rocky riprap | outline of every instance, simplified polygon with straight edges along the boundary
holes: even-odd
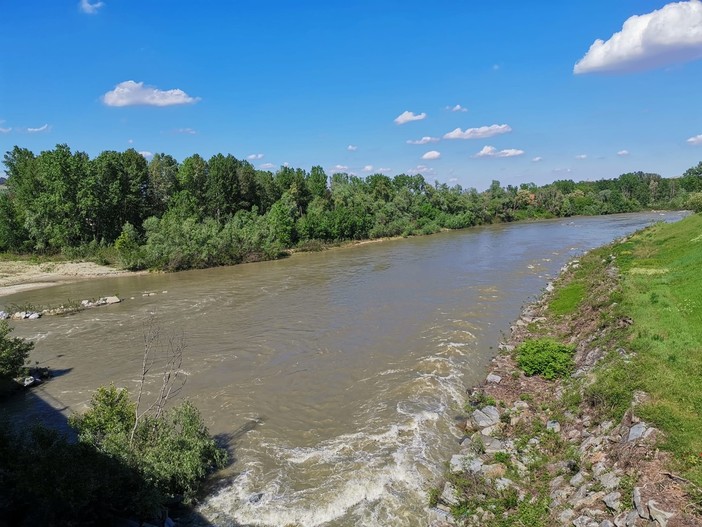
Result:
[[[597,348],[596,342],[602,342],[599,312],[579,313],[578,326],[569,328],[572,344],[576,345],[574,380],[547,381],[537,376],[527,377],[518,368],[512,353],[518,344],[534,335],[542,336],[549,323],[547,306],[552,287],[548,287],[541,300],[526,307],[512,328],[510,338],[500,345],[501,354],[494,358],[485,382],[471,392],[460,450],[450,460],[445,478],[430,498],[433,516],[432,527],[454,525],[487,526],[504,520],[524,503],[539,508],[546,519],[537,525],[587,527],[674,527],[702,525],[702,519],[689,504],[685,480],[667,472],[668,455],[655,448],[660,432],[637,417],[636,408],[647,396],[643,393],[636,394],[630,408],[620,422],[602,421],[594,409],[577,397],[569,402],[573,394],[592,381],[593,367],[609,350]],[[615,286],[616,268],[609,266],[600,286],[604,290]],[[619,348],[614,350],[627,361],[628,351]],[[572,265],[561,270],[567,274]]]
[[[11,313],[0,310],[0,320],[4,320],[8,319],[15,320],[36,320],[43,316],[62,315],[70,314],[85,309],[115,304],[122,302],[120,298],[116,296],[107,296],[94,300],[82,300],[79,306],[66,306],[62,305],[54,308],[48,308],[40,310],[28,310],[18,311]]]

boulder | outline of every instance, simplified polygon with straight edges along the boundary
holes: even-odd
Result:
[[[499,413],[496,407],[492,406],[487,406],[483,408],[475,410],[472,415],[472,420],[476,427],[483,428],[494,425],[500,422]]]
[[[119,303],[122,301],[119,297],[115,296],[109,296],[104,298],[106,304],[111,305],[109,304],[114,304]]]
[[[647,503],[648,508],[650,513],[650,517],[658,523],[662,527],[667,527],[668,521],[674,515],[673,513],[664,511],[658,507],[658,503],[653,500],[649,500]]]
[[[635,487],[633,491],[633,500],[636,510],[637,514],[642,518],[647,519],[649,518],[649,514],[648,507],[642,502],[641,491],[640,487]]]
[[[499,384],[503,378],[500,376],[492,373],[487,376],[486,381],[488,383]]]

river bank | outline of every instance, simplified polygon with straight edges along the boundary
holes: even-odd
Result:
[[[50,262],[36,263],[26,260],[13,260],[11,261],[0,261],[0,297],[6,296],[20,292],[48,287],[60,284],[111,277],[143,274],[147,272],[132,272],[90,262]]]
[[[445,479],[429,495],[436,517],[433,525],[530,526],[620,527],[643,526],[676,527],[702,525],[701,492],[696,480],[699,448],[695,441],[681,447],[682,440],[670,426],[677,409],[673,401],[664,400],[641,376],[646,376],[661,384],[672,381],[673,372],[647,358],[649,351],[640,341],[642,333],[654,331],[654,342],[669,339],[645,319],[644,313],[630,309],[637,277],[647,277],[648,283],[642,289],[648,302],[647,311],[659,311],[658,294],[650,277],[669,274],[672,268],[655,266],[655,252],[672,252],[701,238],[692,236],[702,222],[693,216],[684,227],[666,226],[664,232],[647,230],[590,253],[564,267],[560,276],[537,301],[525,307],[502,344],[484,383],[472,390],[466,407],[465,436],[459,452],[451,458]],[[520,345],[547,337],[574,347],[572,374],[563,379],[547,380],[540,376],[526,376],[519,365]],[[699,254],[683,249],[681,261],[699,258]],[[674,362],[675,342],[668,345],[668,362]],[[695,343],[697,329],[687,339],[688,346]],[[696,429],[695,422],[678,428]],[[692,390],[688,402],[699,396]]]

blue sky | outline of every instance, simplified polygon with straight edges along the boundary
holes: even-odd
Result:
[[[518,1],[487,2],[467,1],[272,1],[256,0],[181,2],[169,0],[5,0],[0,21],[0,151],[18,145],[38,152],[63,142],[94,157],[102,151],[132,148],[145,153],[166,152],[181,160],[196,152],[207,158],[219,151],[250,160],[256,167],[274,170],[284,163],[308,169],[318,163],[330,173],[422,173],[427,180],[485,189],[493,178],[505,184],[608,178],[639,169],[673,177],[702,160],[702,106],[699,102],[702,67],[702,1],[672,3],[644,0],[592,0],[588,2]]]

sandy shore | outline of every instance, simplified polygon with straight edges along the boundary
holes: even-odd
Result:
[[[47,262],[38,264],[27,261],[1,261],[0,266],[0,297],[10,295],[22,291],[47,287],[59,284],[98,278],[140,274],[128,271],[118,270],[114,268],[89,262]]]

